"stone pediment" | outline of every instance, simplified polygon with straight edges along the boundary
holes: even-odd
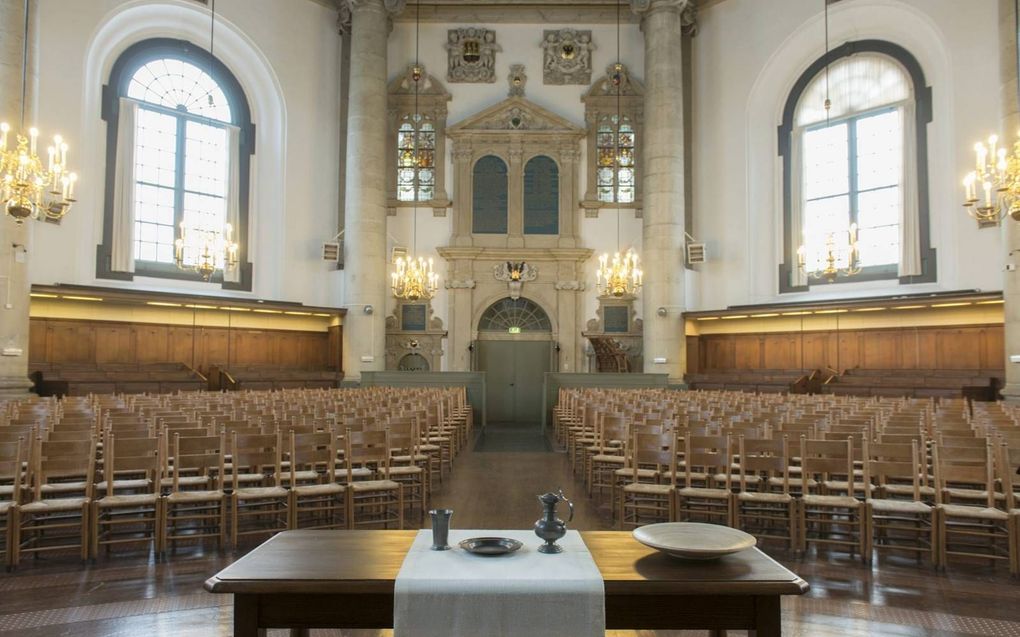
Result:
[[[514,96],[494,105],[448,128],[448,134],[452,137],[465,134],[502,132],[515,133],[542,133],[547,134],[583,136],[586,131],[564,118],[522,97]]]

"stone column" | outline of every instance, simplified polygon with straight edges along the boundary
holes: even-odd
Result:
[[[645,82],[644,129],[647,133],[642,153],[643,240],[641,254],[644,282],[641,293],[644,323],[643,340],[645,373],[668,373],[670,383],[682,383],[686,365],[684,321],[680,310],[685,307],[684,218],[684,153],[682,32],[688,0],[631,0],[632,9],[640,16],[645,45],[644,56]],[[658,316],[657,311],[661,307],[668,308],[667,316]],[[664,359],[666,363],[655,363],[655,358]]]
[[[386,181],[387,43],[389,31],[388,15],[403,10],[405,0],[346,0],[351,13],[350,49],[351,55],[349,85],[345,209],[345,305],[349,309],[344,321],[344,370],[347,380],[359,380],[362,372],[385,370],[385,315],[389,273],[386,236]],[[364,310],[369,306],[373,309],[370,315]]]
[[[32,384],[28,377],[29,317],[30,289],[28,270],[33,220],[18,225],[4,212],[0,212],[0,285],[0,373],[0,399],[25,396]],[[12,131],[8,139],[8,147],[16,143],[14,131],[21,132],[23,47],[25,43],[24,22],[25,18],[23,2],[8,0],[0,4],[0,120],[11,124]],[[25,127],[32,127],[35,118],[34,97],[34,62],[35,30],[32,28],[29,52],[29,76]],[[51,136],[53,131],[43,131]]]
[[[1018,105],[1017,30],[1014,0],[999,0],[1000,92],[1002,118],[1000,132],[1003,142],[1011,146],[1020,134],[1020,109]],[[1020,354],[1020,273],[1015,270],[1003,272],[1005,367],[1005,386],[1002,391],[1004,397],[1011,401],[1020,401],[1020,364],[1010,362],[1009,356]],[[1003,245],[1006,263],[1020,264],[1020,223],[1008,217],[1003,220]]]

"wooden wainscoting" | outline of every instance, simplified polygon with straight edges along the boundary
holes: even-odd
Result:
[[[856,329],[833,331],[708,334],[687,337],[688,373],[721,370],[780,369],[819,369],[829,367],[840,371],[855,368],[870,369],[941,370],[964,369],[1001,369],[1005,368],[1003,324],[934,326]]]
[[[183,363],[199,370],[208,370],[210,365],[239,366],[277,366],[292,369],[339,369],[340,328],[326,332],[196,326],[43,318],[32,318],[30,322],[29,357],[31,364],[174,363]]]

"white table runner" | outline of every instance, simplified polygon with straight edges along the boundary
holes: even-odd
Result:
[[[603,637],[605,629],[604,584],[600,573],[579,533],[571,530],[558,543],[565,549],[563,553],[547,555],[536,551],[541,542],[532,531],[451,530],[449,542],[453,549],[446,551],[430,551],[432,530],[421,530],[409,550],[395,582],[394,615],[394,637]],[[523,542],[524,546],[513,554],[495,557],[474,556],[458,547],[460,540],[482,536],[509,537]]]

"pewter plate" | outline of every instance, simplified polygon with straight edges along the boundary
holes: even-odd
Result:
[[[659,523],[636,528],[632,533],[638,542],[674,557],[693,560],[710,560],[748,549],[757,545],[755,537],[737,529],[719,525],[699,523]]]
[[[522,542],[510,538],[492,537],[477,537],[463,540],[458,544],[461,548],[471,553],[484,556],[497,556],[515,552],[523,546]]]

